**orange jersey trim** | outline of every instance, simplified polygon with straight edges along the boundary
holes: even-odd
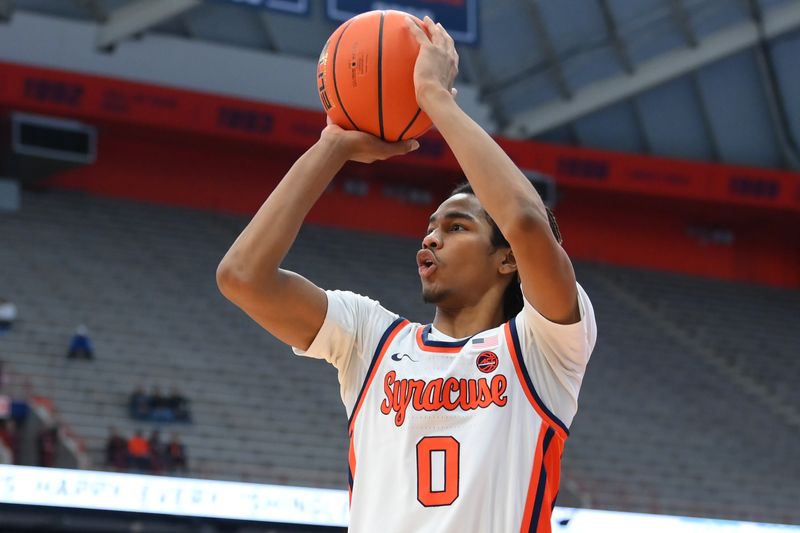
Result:
[[[409,321],[404,319],[397,319],[393,324],[389,326],[384,334],[384,338],[379,342],[376,352],[366,378],[350,420],[349,427],[349,431],[351,435],[353,434],[356,418],[367,394],[377,370],[380,366],[388,347],[392,342],[399,331],[409,324]]]
[[[409,324],[408,320],[399,318],[388,327],[378,345],[370,367],[349,422],[348,478],[348,487],[349,503],[352,503],[352,495],[356,471],[356,454],[354,440],[354,432],[357,415],[366,397],[374,377],[389,346],[399,332],[404,327]]]
[[[419,326],[415,336],[418,348],[422,350],[422,351],[443,354],[459,354],[463,346],[446,347],[444,346],[428,346],[424,343],[423,336],[424,327]]]
[[[354,440],[351,432],[349,440],[348,461],[349,470],[348,473],[348,488],[349,504],[353,503],[352,502],[352,498],[353,486],[355,477],[356,465],[356,459],[354,445]]]
[[[559,438],[554,429],[549,426],[547,422],[543,420],[540,425],[534,458],[520,531],[524,533],[550,533],[552,511],[558,492],[560,480],[560,463],[564,442]]]
[[[522,355],[517,352],[516,344],[512,335],[511,323],[507,322],[504,327],[504,330],[507,344],[518,379],[531,405],[543,420],[565,441],[569,433],[568,432],[565,425],[553,415],[546,408],[537,397],[534,397],[535,392],[529,384],[524,372],[520,365],[519,359]]]
[[[539,483],[539,477],[542,470],[543,454],[543,440],[548,427],[546,422],[542,420],[539,431],[532,468],[531,471],[526,501],[523,513],[523,518],[520,529],[520,533],[530,533],[537,490]]]

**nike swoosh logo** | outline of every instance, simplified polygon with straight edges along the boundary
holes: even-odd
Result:
[[[416,360],[412,358],[409,354],[403,353],[404,354],[395,353],[390,356],[391,360],[398,361],[402,361],[403,358],[407,358],[413,362],[417,362]]]

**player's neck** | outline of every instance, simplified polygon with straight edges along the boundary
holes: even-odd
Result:
[[[502,307],[496,305],[490,306],[480,304],[467,307],[461,307],[456,309],[437,306],[435,315],[432,325],[439,331],[444,334],[457,339],[469,337],[478,333],[498,326],[504,322]]]

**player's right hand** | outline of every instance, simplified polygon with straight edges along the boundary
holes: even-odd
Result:
[[[327,116],[327,125],[321,133],[321,141],[330,143],[333,148],[348,160],[364,163],[371,163],[378,160],[384,160],[397,155],[402,155],[415,150],[419,147],[418,141],[414,140],[395,142],[384,142],[379,137],[363,132],[346,130],[333,123]]]
[[[454,82],[458,72],[459,57],[453,39],[440,23],[436,23],[427,15],[423,20],[425,31],[410,17],[405,18],[407,25],[412,35],[417,41],[420,46],[414,69],[414,81],[417,100],[423,111],[427,111],[427,93],[434,92],[447,91],[455,98]]]

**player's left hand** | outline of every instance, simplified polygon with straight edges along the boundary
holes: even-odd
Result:
[[[330,144],[333,149],[347,160],[363,163],[369,163],[408,153],[415,150],[419,147],[419,142],[413,139],[396,142],[385,142],[378,137],[364,132],[343,129],[332,121],[330,117],[326,117],[327,124],[321,134],[321,140]]]
[[[407,17],[406,21],[410,31],[420,45],[420,49],[416,62],[414,72],[414,80],[417,100],[421,108],[425,110],[425,98],[427,93],[431,91],[448,91],[454,98],[457,92],[453,87],[454,81],[458,72],[458,63],[459,59],[453,39],[440,23],[435,23],[427,16],[422,20],[428,35],[417,25],[413,18]]]

